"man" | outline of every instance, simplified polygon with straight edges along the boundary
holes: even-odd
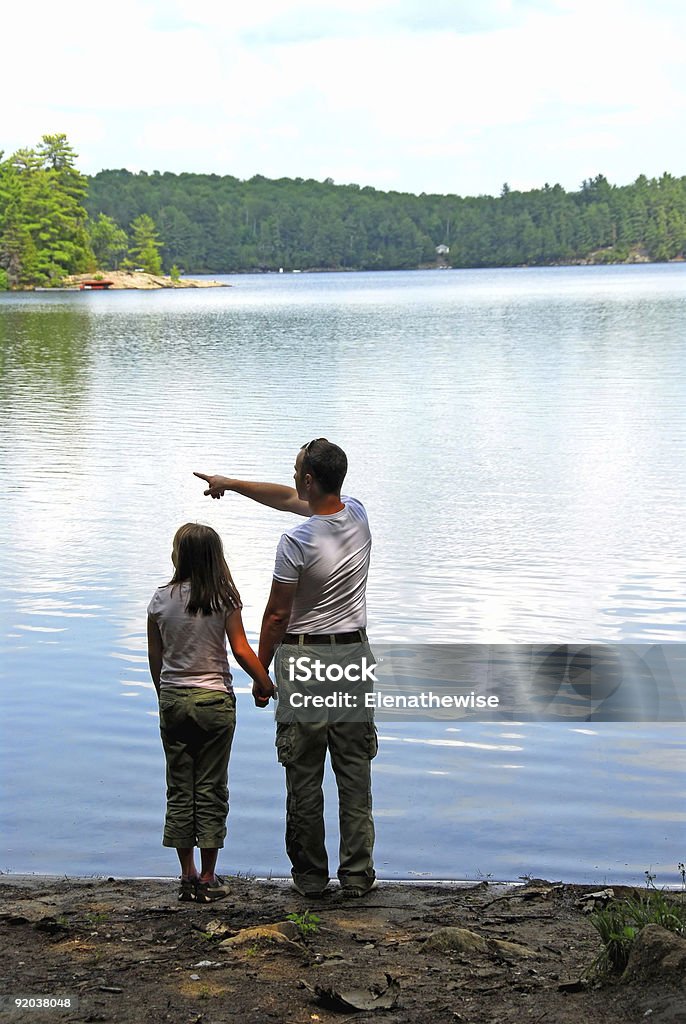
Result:
[[[278,546],[271,592],[263,617],[258,658],[268,669],[276,653],[275,674],[278,688],[286,689],[286,668],[309,651],[339,653],[346,664],[373,660],[367,643],[365,594],[371,546],[371,538],[365,509],[358,500],[340,494],[347,469],[347,457],[340,447],[321,437],[302,447],[295,460],[294,488],[195,473],[209,484],[205,494],[219,499],[228,489],[276,509],[307,517],[307,521],[283,534]],[[284,721],[277,713],[277,747],[279,760],[285,766],[287,790],[286,843],[295,889],[307,897],[319,897],[330,881],[324,837],[322,778],[328,748],[338,788],[340,836],[338,877],[345,896],[362,896],[376,884],[372,855],[374,836],[371,795],[371,761],[378,749],[371,712],[367,721],[334,720]]]

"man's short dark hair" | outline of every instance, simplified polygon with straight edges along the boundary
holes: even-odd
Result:
[[[317,438],[302,447],[304,454],[301,468],[303,473],[310,473],[316,480],[324,493],[333,494],[339,494],[347,471],[348,464],[345,452],[337,445],[330,442],[325,438]]]

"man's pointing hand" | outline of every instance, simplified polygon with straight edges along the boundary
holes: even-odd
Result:
[[[219,475],[209,475],[194,471],[195,476],[205,481],[208,485],[208,489],[204,491],[204,495],[209,495],[213,498],[220,499],[226,490],[230,488],[231,481],[227,478]]]

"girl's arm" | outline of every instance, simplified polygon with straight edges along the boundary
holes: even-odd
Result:
[[[253,679],[252,693],[257,707],[265,707],[274,693],[273,684],[267,672],[248,643],[245,633],[240,610],[235,609],[226,616],[225,626],[226,632],[232,652],[237,662]]]
[[[150,616],[148,616],[147,623],[147,635],[148,661],[151,675],[158,697],[160,693],[160,678],[162,666],[162,637],[158,626],[155,620]]]

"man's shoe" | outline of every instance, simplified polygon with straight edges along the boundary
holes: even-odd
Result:
[[[342,893],[345,898],[359,898],[364,896],[378,887],[377,881],[373,880],[369,884],[363,885],[342,885],[341,887]]]
[[[230,892],[230,888],[223,878],[216,874],[213,882],[205,882],[197,881],[196,886],[196,899],[198,903],[209,903],[227,897]]]
[[[292,885],[296,892],[307,898],[314,899],[322,898],[326,892],[328,883],[322,888],[307,887],[293,880],[292,881]]]

